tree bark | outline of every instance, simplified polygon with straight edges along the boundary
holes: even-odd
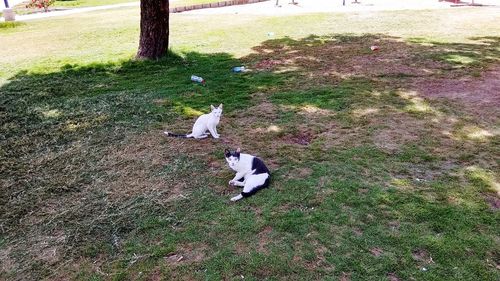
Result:
[[[141,12],[140,29],[140,36],[138,52],[136,57],[140,59],[157,59],[167,54],[169,38],[169,0],[141,0],[140,3]]]

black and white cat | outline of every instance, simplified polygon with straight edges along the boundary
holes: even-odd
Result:
[[[216,126],[219,124],[222,113],[222,109],[223,105],[221,104],[217,107],[211,106],[211,112],[207,114],[204,114],[198,117],[193,126],[192,132],[189,134],[177,134],[166,131],[163,133],[168,136],[186,138],[192,138],[199,139],[206,138],[208,135],[207,131],[209,131],[213,138],[217,139],[221,136],[218,134]]]
[[[231,201],[237,201],[245,197],[251,196],[260,190],[269,186],[270,178],[270,172],[262,160],[254,156],[248,154],[240,153],[240,147],[236,151],[232,152],[226,148],[225,152],[225,156],[230,168],[236,172],[235,177],[228,184],[231,185],[243,187],[243,191],[238,195],[231,198]]]

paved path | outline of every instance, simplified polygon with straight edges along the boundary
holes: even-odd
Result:
[[[279,0],[280,7],[275,6],[276,0],[269,1],[251,4],[196,10],[185,12],[187,14],[244,14],[267,15],[308,14],[306,13],[343,12],[371,11],[394,10],[405,10],[436,9],[449,8],[452,3],[448,2],[441,2],[437,0],[358,0],[359,4],[352,3],[355,0],[345,0],[345,6],[342,5],[342,0],[294,0],[299,4],[295,5],[289,4],[292,0]],[[69,15],[86,12],[127,7],[139,7],[139,2],[130,2],[130,3],[71,9],[67,10],[16,16],[16,21],[25,21],[43,18]],[[489,5],[494,5],[500,7],[500,0],[475,0],[475,3]],[[12,7],[16,3],[26,0],[10,0],[8,4]],[[171,3],[177,0],[170,0]],[[0,21],[4,21],[2,17]],[[1,0],[3,7],[3,0]]]
[[[112,9],[120,8],[125,7],[132,7],[139,6],[139,2],[129,2],[131,3],[126,3],[110,5],[98,6],[93,7],[77,8],[59,11],[45,12],[36,13],[32,14],[24,15],[16,15],[16,21],[25,21],[44,18],[50,17],[63,16],[93,11]],[[3,17],[2,20],[3,22]]]

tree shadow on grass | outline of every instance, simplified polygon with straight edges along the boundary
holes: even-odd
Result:
[[[229,268],[221,269],[217,257],[233,243],[220,250],[217,241],[222,233],[229,240],[235,240],[268,226],[293,243],[311,231],[317,233],[305,243],[324,245],[317,264],[305,244],[301,246],[295,263],[291,265],[279,251],[286,246],[271,242],[268,254],[275,260],[263,270],[248,273],[264,278],[283,273],[283,263],[293,268],[289,276],[300,278],[317,278],[319,272],[333,270],[326,264],[335,264],[332,274],[340,276],[344,272],[376,278],[397,270],[397,258],[404,259],[406,254],[394,248],[395,256],[386,258],[375,272],[365,272],[375,261],[361,255],[357,264],[335,258],[331,253],[337,250],[342,258],[352,254],[350,248],[376,246],[343,237],[346,247],[340,248],[325,242],[330,236],[326,224],[343,229],[340,236],[352,234],[346,226],[375,232],[369,238],[390,248],[390,234],[375,231],[400,214],[398,222],[409,229],[401,235],[417,242],[404,241],[396,245],[411,253],[418,243],[434,246],[416,238],[413,231],[421,225],[436,224],[424,236],[446,231],[454,224],[452,217],[465,226],[461,213],[466,210],[472,213],[465,219],[479,222],[477,227],[491,228],[492,220],[480,195],[494,188],[496,179],[487,171],[499,168],[488,155],[494,155],[499,138],[494,129],[499,116],[490,116],[499,92],[486,92],[487,106],[468,111],[462,108],[469,99],[431,100],[432,89],[426,88],[426,81],[442,84],[464,79],[482,79],[482,71],[498,63],[500,37],[474,38],[479,44],[446,44],[416,40],[408,43],[396,38],[379,35],[337,35],[324,37],[312,36],[298,40],[287,38],[267,41],[254,48],[255,53],[239,60],[228,54],[189,53],[154,62],[129,61],[109,64],[65,65],[56,73],[19,72],[0,89],[2,125],[2,175],[1,218],[2,276],[8,279],[39,278],[61,274],[60,267],[67,267],[63,260],[77,264],[105,256],[102,266],[110,273],[132,271],[137,260],[159,263],[166,255],[191,248],[194,240],[207,250],[205,260],[181,265],[192,278],[202,277],[191,270],[199,263],[205,264],[214,278],[229,278],[245,268],[238,259],[233,259]],[[238,145],[264,158],[274,170],[276,180],[271,191],[245,202],[266,209],[266,215],[256,215],[261,221],[239,216],[246,206],[224,204],[231,191],[223,186],[230,174],[223,169],[222,147]],[[225,112],[221,126],[223,139],[198,142],[163,138],[161,128],[188,132],[195,116],[208,111],[208,105],[224,103]],[[414,264],[408,260],[398,274],[404,279],[421,276],[407,270]],[[492,254],[475,240],[468,244],[480,257]],[[237,225],[210,228],[205,221],[218,221],[221,217]],[[421,218],[434,212],[452,212],[453,216],[435,220]],[[192,73],[208,80],[205,87],[189,81]],[[482,263],[475,273],[488,278],[494,274]],[[252,71],[245,73],[231,73],[231,68],[243,63]],[[411,213],[399,210],[406,207],[420,210],[420,219],[411,218]],[[342,217],[338,210],[347,210],[351,219],[359,216],[359,224]],[[489,246],[492,229],[479,238]],[[324,209],[318,216],[306,211],[312,206]],[[480,185],[468,184],[467,179],[485,178]],[[163,242],[155,246],[145,242],[160,236]],[[364,218],[371,213],[381,215],[371,223]],[[109,264],[117,261],[128,265],[117,269]],[[445,276],[446,270],[437,269],[434,277]],[[468,228],[455,235],[469,235],[474,231]],[[451,253],[436,246],[441,257]],[[453,178],[452,173],[465,173],[465,178]],[[375,53],[368,47],[375,44],[381,48]],[[337,194],[328,196],[322,193],[333,189]],[[473,187],[460,193],[461,185]],[[435,186],[440,191],[424,192]],[[451,196],[461,203],[449,202]],[[144,240],[134,244],[130,239]]]

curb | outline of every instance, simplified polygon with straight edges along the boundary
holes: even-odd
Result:
[[[178,13],[186,11],[202,9],[211,8],[223,7],[228,6],[238,5],[251,4],[260,2],[269,1],[270,0],[231,0],[227,1],[221,1],[212,3],[204,4],[191,5],[187,6],[182,6],[168,9],[170,13]]]

